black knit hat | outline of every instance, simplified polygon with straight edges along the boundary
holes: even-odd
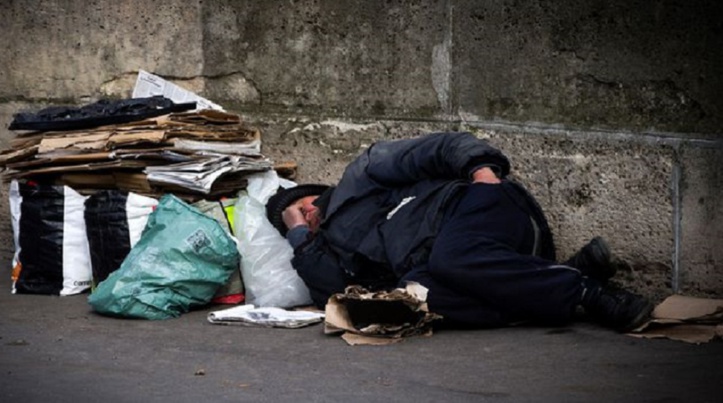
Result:
[[[284,223],[282,218],[282,214],[285,209],[296,200],[309,196],[320,195],[330,187],[326,185],[316,184],[307,184],[285,189],[279,188],[278,192],[270,197],[266,205],[266,213],[269,220],[274,227],[280,232],[282,236],[285,236],[288,229]]]

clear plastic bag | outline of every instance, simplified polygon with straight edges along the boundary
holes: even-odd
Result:
[[[284,308],[312,304],[308,289],[291,264],[293,249],[267,219],[265,205],[269,198],[275,193],[279,186],[286,187],[294,186],[294,183],[278,177],[274,170],[249,176],[247,190],[240,193],[235,209],[234,225],[241,259],[241,271],[246,293],[247,303],[262,307],[279,307]]]

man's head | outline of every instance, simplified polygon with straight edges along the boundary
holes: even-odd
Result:
[[[267,203],[266,208],[267,217],[274,227],[284,236],[288,230],[287,222],[291,222],[304,223],[309,226],[312,231],[316,230],[321,220],[321,216],[317,207],[312,203],[330,187],[326,185],[308,184],[286,189],[280,189],[275,195],[271,197]],[[289,208],[286,213],[283,212]]]

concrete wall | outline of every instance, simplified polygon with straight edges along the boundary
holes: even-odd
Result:
[[[367,145],[377,139],[406,137],[429,131],[470,130],[503,148],[513,160],[514,174],[538,196],[549,215],[563,258],[597,233],[606,236],[624,263],[620,279],[657,298],[673,291],[697,295],[723,295],[723,207],[722,147],[723,99],[723,4],[715,1],[484,1],[223,1],[2,1],[4,20],[0,33],[0,144],[13,136],[5,129],[14,112],[59,103],[86,103],[102,97],[128,97],[139,68],[159,74],[239,113],[264,130],[264,152],[275,159],[299,161],[301,180],[334,182],[346,163]],[[6,242],[0,253],[6,261],[11,249]]]

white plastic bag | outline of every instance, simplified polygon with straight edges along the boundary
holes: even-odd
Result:
[[[284,237],[272,226],[266,215],[265,205],[269,198],[275,193],[279,186],[286,187],[295,186],[293,182],[282,179],[273,170],[249,176],[247,190],[240,193],[235,209],[234,224],[238,241],[238,248],[241,255],[241,271],[246,293],[246,302],[261,307],[278,307],[285,308],[303,305],[308,305],[312,303],[308,289],[291,264],[293,249]]]
[[[19,186],[17,180],[13,180],[10,185],[9,196],[9,202],[11,214],[11,224],[13,233],[14,247],[14,252],[12,260],[12,286],[11,293],[16,294],[15,283],[18,278],[20,270],[19,260],[20,250],[20,244],[19,239],[22,196],[20,193]]]

